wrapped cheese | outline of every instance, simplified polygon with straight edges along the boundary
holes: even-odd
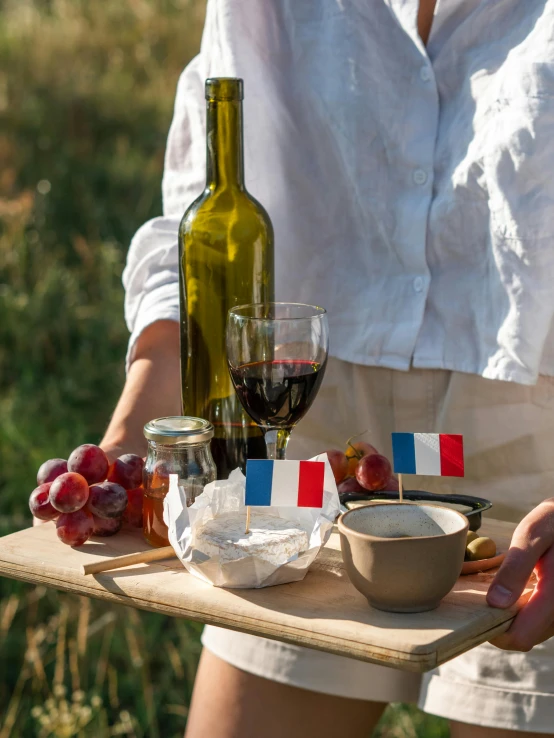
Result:
[[[306,550],[309,544],[307,532],[292,521],[257,511],[251,513],[249,532],[245,534],[245,511],[226,513],[212,519],[195,531],[193,544],[197,550],[211,557],[217,557],[223,563],[251,556],[255,556],[277,566]]]
[[[252,507],[249,531],[246,535],[245,478],[238,468],[231,473],[228,480],[218,480],[207,485],[191,506],[187,508],[185,491],[179,486],[177,475],[171,475],[169,491],[164,500],[164,520],[168,526],[169,541],[187,570],[204,581],[216,586],[235,588],[258,588],[300,580],[304,577],[320,549],[329,538],[336,518],[341,511],[335,480],[325,453],[312,460],[325,462],[323,505],[319,508],[284,507],[278,506]]]

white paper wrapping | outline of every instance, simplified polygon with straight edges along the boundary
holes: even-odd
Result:
[[[191,506],[187,508],[184,489],[179,486],[177,475],[170,475],[170,487],[164,501],[164,520],[167,524],[169,541],[187,570],[204,581],[216,586],[234,588],[258,588],[301,580],[305,575],[320,549],[329,538],[334,522],[340,511],[339,499],[335,480],[326,454],[322,454],[311,460],[325,462],[323,505],[321,509],[288,507],[259,507],[251,509],[268,513],[294,522],[308,534],[309,544],[307,550],[275,565],[254,555],[223,563],[218,557],[210,557],[195,548],[193,544],[195,530],[222,513],[244,511],[246,522],[246,509],[244,504],[245,478],[239,469],[231,473],[228,480],[218,480],[207,485]]]

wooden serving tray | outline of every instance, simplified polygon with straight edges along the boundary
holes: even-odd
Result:
[[[116,536],[88,542],[78,549],[69,548],[57,539],[53,522],[0,538],[0,575],[139,608],[225,627],[354,658],[416,672],[426,671],[507,630],[516,613],[528,598],[531,589],[509,610],[492,609],[486,605],[485,594],[495,571],[463,576],[436,611],[416,614],[391,614],[372,609],[351,584],[343,567],[338,536],[335,532],[303,581],[256,590],[238,590],[215,588],[188,574],[176,558],[149,564],[141,564],[92,576],[81,575],[81,566],[101,559],[149,549],[139,532],[120,532]],[[483,533],[494,537],[501,550],[507,550],[514,525],[487,519]]]

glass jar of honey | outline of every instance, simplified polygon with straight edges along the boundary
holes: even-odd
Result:
[[[169,489],[169,474],[179,475],[179,484],[185,491],[187,503],[190,506],[208,483],[216,479],[216,468],[210,450],[210,442],[214,434],[213,426],[208,421],[193,417],[178,416],[160,418],[151,421],[144,426],[144,434],[148,442],[148,450],[144,470],[143,529],[145,538],[153,547],[169,546],[167,527],[163,519],[163,500]]]

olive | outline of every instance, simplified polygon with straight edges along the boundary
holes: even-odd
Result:
[[[477,561],[494,557],[496,554],[496,544],[492,539],[485,537],[479,537],[469,543],[466,550],[467,558],[471,561]]]
[[[471,543],[473,541],[479,538],[479,534],[474,531],[468,531],[467,536],[467,544]]]

